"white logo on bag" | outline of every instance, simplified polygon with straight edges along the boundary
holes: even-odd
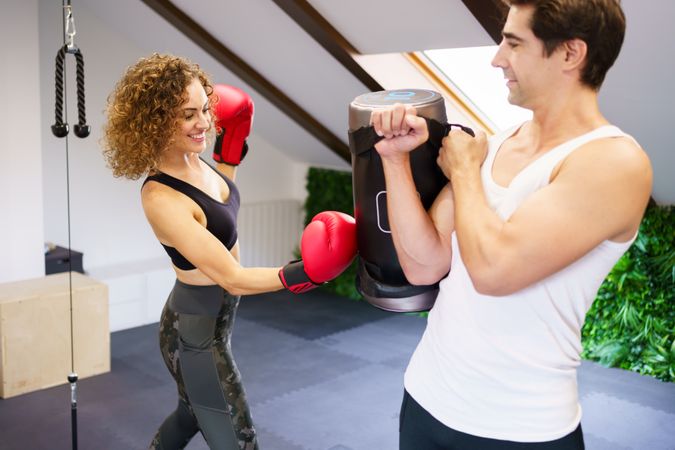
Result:
[[[386,201],[386,191],[381,191],[377,193],[375,200],[376,200],[376,212],[377,224],[378,228],[381,232],[391,234],[391,229],[385,229],[385,223],[388,228],[388,221]],[[421,196],[418,191],[418,195],[421,199]]]

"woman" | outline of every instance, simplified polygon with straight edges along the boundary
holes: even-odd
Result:
[[[230,352],[230,335],[240,296],[279,290],[285,287],[294,292],[303,292],[335,277],[347,267],[355,253],[353,218],[341,213],[328,212],[308,226],[302,238],[302,251],[305,261],[295,261],[281,268],[245,268],[240,265],[236,221],[240,198],[233,178],[242,152],[241,141],[218,139],[215,158],[231,164],[218,164],[221,174],[199,158],[214,130],[214,110],[218,101],[208,76],[195,64],[177,56],[154,54],[140,60],[127,70],[108,99],[107,120],[104,132],[104,155],[114,175],[134,179],[148,174],[141,191],[142,204],[149,224],[171,258],[177,279],[162,313],[160,324],[160,346],[165,363],[176,381],[179,395],[178,407],[162,424],[150,446],[153,450],[183,448],[199,430],[212,449],[258,449],[258,444],[240,375]],[[225,98],[219,109],[223,115],[240,113],[243,108],[232,108],[228,101],[248,102],[252,117],[252,104],[246,95],[237,90],[240,99]],[[326,232],[340,250],[326,250],[319,241],[327,239]],[[306,247],[320,255],[311,261],[306,256]],[[231,124],[233,117],[218,117],[218,123]],[[226,145],[239,145],[236,149],[222,149]],[[250,130],[250,117],[244,139]]]

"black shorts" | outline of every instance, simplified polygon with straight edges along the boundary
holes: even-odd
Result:
[[[475,436],[458,431],[446,426],[431,415],[410,396],[405,390],[401,407],[399,427],[399,450],[406,450],[558,450],[584,450],[584,444],[581,424],[573,432],[559,439],[545,442],[519,442],[500,440]]]

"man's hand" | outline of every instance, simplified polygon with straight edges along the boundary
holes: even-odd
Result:
[[[453,130],[443,139],[437,162],[446,177],[451,180],[453,173],[466,173],[481,167],[487,155],[488,145],[485,133],[477,130],[475,138],[463,131],[459,130]]]
[[[407,106],[397,103],[390,108],[373,111],[371,115],[371,124],[378,135],[385,138],[376,144],[375,148],[382,158],[393,160],[404,159],[409,155],[407,154],[428,140],[429,134],[426,121],[422,118],[418,116],[415,108],[411,106]]]

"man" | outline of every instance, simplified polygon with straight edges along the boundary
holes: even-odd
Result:
[[[601,282],[635,237],[651,191],[652,174],[649,159],[636,141],[608,123],[599,110],[596,96],[606,73],[617,57],[624,38],[625,18],[617,0],[511,0],[502,40],[492,65],[503,70],[511,103],[533,110],[533,120],[488,139],[479,131],[475,139],[461,131],[451,131],[444,141],[437,161],[450,181],[427,212],[421,205],[412,180],[408,153],[429,138],[425,123],[412,108],[401,105],[373,113],[371,120],[376,131],[385,138],[376,145],[384,165],[391,230],[399,260],[409,282],[428,285],[442,279],[438,298],[429,315],[427,328],[407,367],[401,416],[400,448],[408,450],[447,449],[584,449],[576,380],[581,350],[580,329]]]

